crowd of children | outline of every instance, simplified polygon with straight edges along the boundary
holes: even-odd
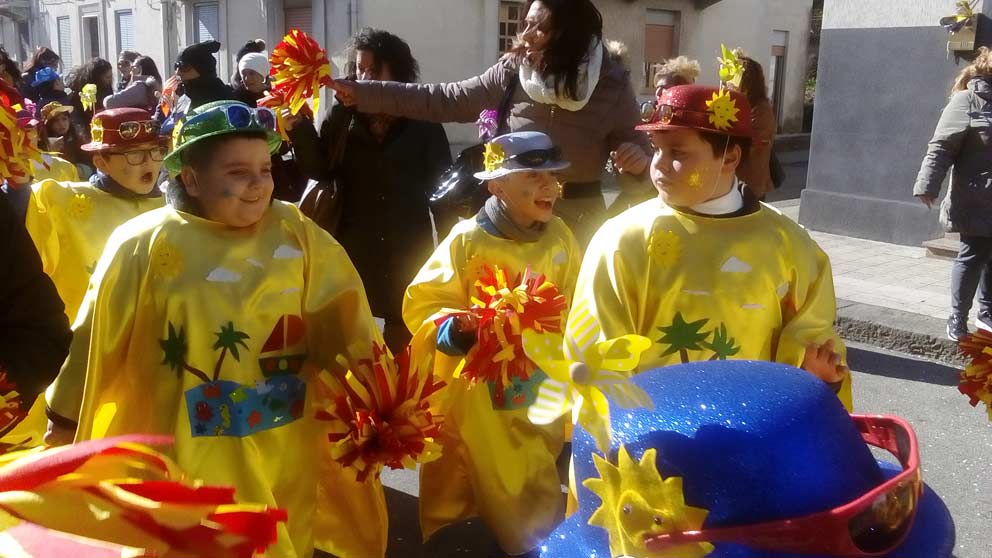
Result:
[[[325,553],[341,558],[384,557],[389,514],[377,472],[383,466],[420,466],[420,523],[425,541],[446,527],[477,516],[494,536],[500,556],[702,556],[733,544],[726,556],[749,556],[771,551],[839,555],[896,552],[907,538],[930,536],[929,556],[947,556],[954,537],[933,494],[923,489],[913,433],[900,420],[851,419],[851,379],[842,342],[834,330],[835,302],[829,259],[803,229],[758,199],[736,175],[752,144],[751,109],[746,96],[723,84],[665,86],[644,110],[637,131],[649,135],[655,154],[647,171],[659,195],[605,222],[583,253],[568,226],[553,214],[562,187],[555,176],[570,165],[544,132],[514,132],[486,142],[483,170],[476,175],[491,195],[477,215],[452,227],[405,291],[401,316],[414,339],[395,363],[425,363],[438,397],[423,405],[406,381],[380,365],[385,348],[360,279],[344,248],[292,204],[274,200],[273,156],[283,145],[276,126],[281,115],[237,101],[206,102],[187,111],[168,136],[148,110],[130,108],[99,110],[91,120],[90,141],[79,146],[97,170],[87,182],[74,166],[52,155],[37,161],[30,178],[17,185],[26,227],[72,323],[73,339],[58,375],[15,434],[59,446],[131,434],[169,435],[174,441],[168,457],[191,478],[236,489],[238,501],[286,511],[264,556],[293,558]],[[807,471],[794,462],[744,466],[734,474],[710,461],[722,452],[799,446],[840,431],[838,441]],[[760,534],[788,531],[787,521],[848,505],[876,512],[870,529],[853,532],[832,524],[818,544],[790,531],[777,548]],[[24,115],[16,126],[50,143],[71,144],[68,121],[75,108],[55,99],[41,107],[42,122]],[[786,505],[781,493],[751,481],[819,475],[823,484],[804,505]],[[613,439],[578,428],[569,479],[556,466],[574,422],[587,425],[585,412],[602,416]],[[437,431],[421,422],[409,456],[396,458],[396,448],[413,435],[392,421],[415,405]],[[609,405],[625,392],[655,406],[610,419]],[[902,468],[888,475],[872,459],[865,442],[896,453]],[[545,370],[530,357],[557,343],[566,372]],[[694,405],[753,406],[703,420]],[[768,425],[805,416],[787,434]],[[924,526],[912,528],[920,498],[926,508]],[[36,88],[58,92],[39,70]],[[736,419],[761,425],[758,430],[734,430]],[[550,421],[533,420],[535,409],[550,409]],[[349,415],[333,427],[317,417]],[[360,370],[373,370],[371,381],[356,382]],[[790,365],[721,363],[731,359]],[[877,491],[889,507],[874,505]]]

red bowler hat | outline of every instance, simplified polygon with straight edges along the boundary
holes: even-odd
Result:
[[[663,90],[658,96],[656,101],[644,103],[641,107],[642,124],[635,127],[640,131],[652,131],[674,129],[689,129],[731,136],[748,138],[752,137],[751,108],[747,99],[743,94],[726,88],[722,90],[716,87],[699,85],[674,86]]]
[[[91,123],[91,142],[81,146],[82,151],[95,152],[113,149],[127,149],[135,146],[153,143],[167,143],[168,138],[160,135],[160,125],[148,111],[136,108],[122,108],[102,111],[94,116]]]

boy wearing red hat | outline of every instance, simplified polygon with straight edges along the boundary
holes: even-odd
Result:
[[[144,212],[163,206],[165,202],[157,183],[163,159],[167,152],[166,139],[159,136],[159,127],[147,111],[134,108],[106,110],[96,115],[91,124],[93,141],[81,147],[92,154],[97,171],[88,182],[63,182],[44,180],[33,186],[26,217],[26,225],[41,255],[45,271],[52,277],[65,304],[67,315],[73,321],[88,285],[89,278],[109,236],[119,225]]]
[[[566,329],[566,351],[577,355],[594,342],[637,333],[655,342],[642,356],[637,371],[692,361],[739,359],[775,361],[803,368],[830,384],[847,408],[851,408],[850,373],[843,364],[844,346],[833,329],[836,307],[829,259],[804,229],[771,207],[761,204],[734,175],[749,147],[751,132],[750,108],[746,97],[730,89],[691,85],[668,88],[644,112],[644,124],[636,128],[649,133],[655,152],[649,174],[660,196],[631,209],[603,225],[586,251]]]

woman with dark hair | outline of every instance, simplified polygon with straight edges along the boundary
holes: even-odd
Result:
[[[30,85],[35,81],[35,73],[44,68],[50,68],[57,71],[61,63],[60,56],[48,47],[39,47],[32,56],[31,60],[26,71],[21,76],[21,82],[20,89],[23,95],[27,98],[36,99],[36,92],[34,86]]]
[[[777,129],[777,120],[769,99],[764,72],[760,63],[739,53],[739,58],[744,68],[739,89],[747,98],[752,108],[752,143],[748,154],[737,171],[738,178],[745,183],[759,201],[776,188],[772,175],[773,144]]]
[[[292,118],[290,136],[298,162],[307,176],[318,181],[335,180],[342,197],[342,213],[335,237],[346,249],[363,279],[374,315],[385,319],[384,337],[391,350],[398,353],[412,337],[404,324],[401,311],[405,290],[433,249],[433,236],[428,197],[441,174],[451,163],[449,146],[445,132],[439,124],[380,114],[358,114],[338,103],[321,125],[319,137],[311,122]],[[348,72],[352,77],[412,83],[418,79],[419,66],[407,43],[397,36],[382,30],[365,28],[352,37],[348,53]],[[330,168],[329,162],[341,158],[340,168]],[[343,149],[343,157],[332,156],[339,149]]]
[[[120,53],[117,64],[117,67],[119,75],[116,87],[116,92],[122,92],[132,81],[133,66],[135,62],[141,55],[134,51],[125,50]]]
[[[133,107],[154,112],[158,102],[158,94],[163,86],[161,76],[153,59],[145,56],[141,56],[135,60],[131,70],[132,76],[130,84],[122,91],[106,97],[103,103],[107,109]]]
[[[69,98],[70,104],[74,107],[73,118],[75,123],[89,141],[90,124],[94,114],[104,110],[104,99],[113,93],[113,67],[109,61],[101,58],[92,58],[82,66],[71,73],[66,85],[71,91]],[[84,108],[82,97],[83,88],[91,83],[97,87],[95,106],[89,109]]]
[[[440,122],[475,122],[483,110],[497,108],[509,88],[512,92],[509,114],[509,131],[539,131],[548,134],[573,166],[561,173],[564,198],[555,208],[569,225],[582,245],[586,244],[606,216],[600,183],[606,161],[611,158],[618,171],[644,178],[622,183],[648,190],[646,172],[650,160],[647,136],[633,129],[641,117],[628,72],[616,49],[608,49],[602,38],[602,16],[590,0],[528,0],[524,28],[515,47],[482,75],[457,83],[418,85],[373,81],[337,80],[331,85],[341,102],[367,114],[381,113]]]
[[[1,80],[15,87],[16,87],[20,79],[21,73],[20,69],[16,62],[10,58],[8,52],[0,45],[0,80]]]

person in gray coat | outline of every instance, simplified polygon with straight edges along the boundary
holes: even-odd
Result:
[[[940,194],[942,184],[949,170],[951,174],[949,193],[940,205],[940,221],[948,231],[960,233],[960,249],[952,273],[952,309],[947,325],[947,337],[956,341],[968,334],[968,317],[977,289],[979,301],[978,328],[992,332],[992,51],[982,46],[975,61],[961,72],[955,83],[950,100],[944,109],[930,143],[914,188],[914,196],[929,207],[933,206]]]

